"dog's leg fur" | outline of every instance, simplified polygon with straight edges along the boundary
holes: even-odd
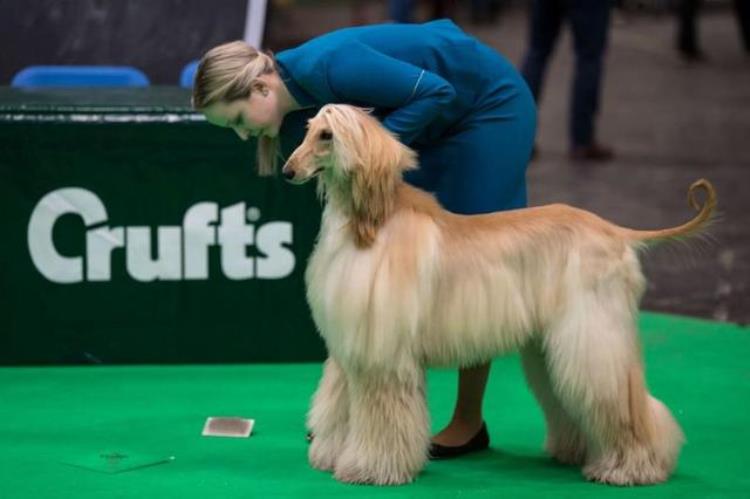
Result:
[[[552,387],[544,353],[538,341],[531,341],[521,349],[521,359],[527,382],[543,410],[547,426],[547,432],[545,448],[552,457],[563,464],[574,465],[582,465],[585,458],[585,437],[571,417],[567,414]]]
[[[336,460],[342,451],[348,431],[349,409],[349,403],[347,381],[344,373],[335,360],[329,357],[324,365],[323,375],[312,401],[312,405],[308,414],[307,427],[315,435],[309,449],[309,461],[312,467],[324,471],[333,471]]]
[[[335,478],[343,482],[393,485],[411,482],[422,469],[426,461],[430,435],[429,420],[425,399],[424,371],[415,365],[398,373],[369,370],[349,373],[350,415],[350,430],[344,449],[335,466]]]
[[[585,282],[584,271],[579,268],[573,269],[584,277],[579,282],[580,287],[567,294],[569,300],[561,314],[545,333],[545,344],[552,387],[565,409],[579,424],[586,435],[586,457],[583,473],[589,480],[619,485],[649,484],[665,481],[674,467],[683,439],[681,430],[666,407],[649,395],[644,383],[636,321],[640,286],[631,284],[640,282],[639,271],[630,264],[613,269],[611,277]]]

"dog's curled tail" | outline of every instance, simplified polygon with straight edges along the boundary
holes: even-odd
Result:
[[[707,179],[699,179],[690,186],[688,193],[688,204],[699,212],[693,219],[679,226],[660,230],[640,230],[624,229],[628,238],[635,241],[648,242],[656,242],[664,240],[684,238],[695,234],[705,227],[711,220],[715,210],[717,202],[716,192],[712,184]],[[697,199],[697,191],[704,191],[706,198],[701,206]]]

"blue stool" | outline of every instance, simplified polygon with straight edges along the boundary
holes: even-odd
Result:
[[[199,61],[197,60],[193,60],[184,67],[181,72],[180,77],[180,86],[184,88],[191,88],[193,87],[195,75]]]
[[[37,87],[76,87],[85,86],[108,87],[142,87],[149,86],[150,82],[144,73],[135,68],[127,66],[81,66],[71,65],[69,66],[30,66],[17,73],[12,79],[11,86],[28,88]]]

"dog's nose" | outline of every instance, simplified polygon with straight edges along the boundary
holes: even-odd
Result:
[[[289,168],[285,165],[282,170],[282,174],[287,180],[291,180],[294,178],[295,174],[294,170],[290,168]]]

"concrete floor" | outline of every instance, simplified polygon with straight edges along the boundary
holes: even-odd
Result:
[[[681,62],[674,49],[674,19],[668,15],[616,13],[613,18],[598,129],[599,140],[615,148],[616,160],[605,163],[580,164],[567,160],[568,97],[574,60],[567,31],[561,39],[550,67],[539,111],[538,156],[529,167],[530,204],[538,205],[561,201],[589,210],[623,226],[647,229],[678,225],[694,215],[686,200],[687,187],[702,176],[714,183],[719,199],[720,220],[710,229],[710,241],[694,240],[688,244],[671,244],[655,248],[642,256],[649,284],[643,303],[644,309],[746,324],[750,323],[750,192],[750,124],[750,57],[742,51],[732,10],[717,8],[705,13],[700,21],[701,42],[708,61],[692,65]],[[309,4],[275,12],[270,21],[269,46],[278,49],[350,23],[350,11],[339,3]],[[501,52],[518,65],[522,59],[527,39],[527,13],[522,9],[509,9],[494,26],[471,26],[464,12],[457,13],[457,22],[470,32]],[[375,22],[382,13],[376,8],[370,12]]]

